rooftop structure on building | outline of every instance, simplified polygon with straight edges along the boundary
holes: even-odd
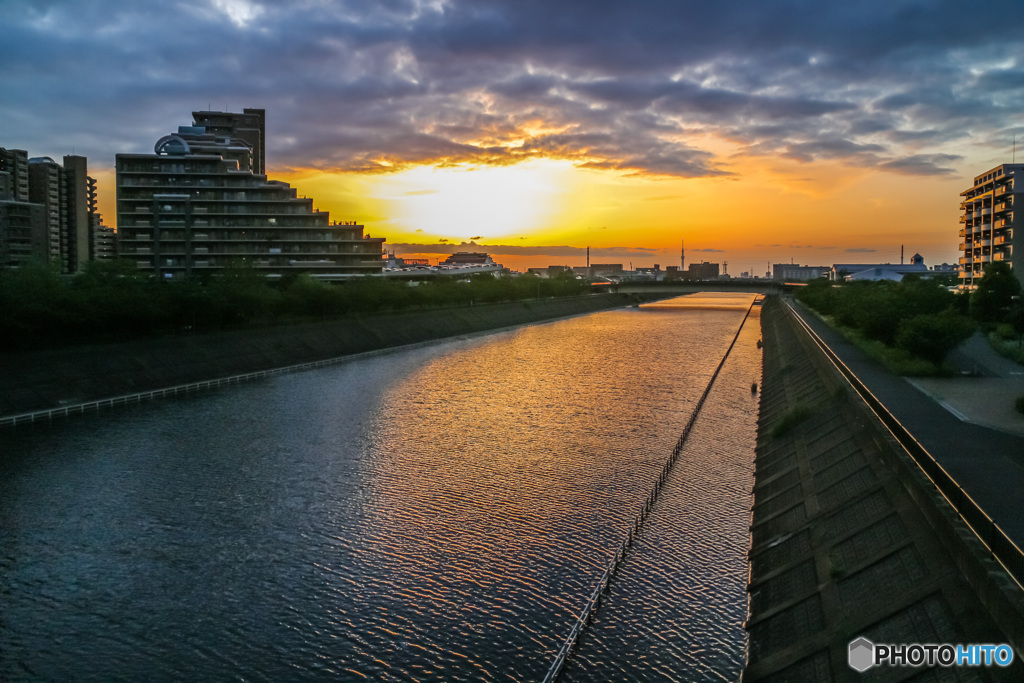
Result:
[[[475,265],[496,265],[492,258],[486,253],[482,252],[457,252],[452,254],[438,265],[458,266]]]
[[[1021,235],[1022,213],[1014,211],[1017,195],[1024,194],[1024,164],[1003,164],[975,177],[972,186],[959,194],[962,198],[959,235],[961,239],[959,246],[960,282],[963,289],[973,290],[983,275],[985,265],[998,261],[1008,262],[1018,279],[1024,284],[1024,264],[1021,250],[1014,250],[1014,233]]]
[[[300,197],[288,183],[271,180],[255,170],[264,168],[264,111],[247,109],[241,114],[221,112],[196,112],[194,123],[158,140],[152,154],[118,154],[116,160],[118,232],[120,256],[134,259],[139,267],[170,279],[219,270],[234,263],[244,264],[272,277],[304,271],[322,279],[340,279],[383,272],[383,239],[364,236],[364,227],[354,222],[331,223],[328,212],[316,211],[310,198]]]
[[[252,152],[251,171],[258,176],[266,173],[265,156],[265,109],[244,108],[242,114],[226,112],[206,111],[193,112],[194,126],[203,127],[207,133],[217,136],[233,138],[245,142]]]

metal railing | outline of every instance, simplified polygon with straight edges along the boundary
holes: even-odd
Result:
[[[1024,553],[962,487],[885,407],[787,302],[790,313],[829,360],[849,383],[884,425],[914,463],[949,503],[958,515],[1016,583],[1024,590]]]
[[[735,345],[757,299],[751,304],[739,326],[735,335],[694,408],[673,449],[672,453],[660,470],[653,488],[645,499],[626,536],[617,548],[613,557],[599,579],[595,588],[585,603],[583,609],[574,622],[566,639],[556,655],[555,659],[543,680],[544,683],[552,683],[557,680],[565,664],[600,604],[602,595],[606,592],[618,568],[626,558],[628,551],[650,513],[662,488],[667,480],[672,467],[681,453],[688,436],[716,379]]]
[[[80,414],[100,409],[189,393],[281,374],[331,365],[353,357],[346,356],[236,375],[217,379],[191,383],[131,394],[19,414],[0,417],[0,428]]]

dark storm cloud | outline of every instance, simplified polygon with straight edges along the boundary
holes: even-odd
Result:
[[[965,10],[962,3],[903,0],[827,3],[793,0],[696,2],[581,0],[375,0],[340,2],[325,0],[188,0],[127,3],[111,0],[8,0],[0,5],[0,145],[29,148],[33,154],[65,153],[73,147],[103,166],[119,151],[148,151],[157,138],[189,120],[191,110],[266,107],[271,165],[385,173],[416,165],[512,164],[540,156],[555,156],[585,167],[656,176],[716,176],[739,172],[701,146],[716,136],[741,144],[744,153],[807,162],[823,159],[902,174],[950,174],[959,158],[948,146],[962,144],[1000,145],[1024,112],[1024,21],[1017,2],[994,1]]]
[[[914,155],[885,162],[879,165],[882,170],[911,175],[943,175],[955,173],[953,168],[945,165],[961,159],[958,155],[938,154]]]

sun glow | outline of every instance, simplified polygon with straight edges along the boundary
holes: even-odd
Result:
[[[375,180],[370,192],[376,201],[383,204],[390,223],[389,231],[432,237],[467,240],[480,238],[489,239],[533,233],[547,225],[553,215],[561,209],[569,189],[570,164],[556,161],[539,160],[513,166],[464,169],[444,169],[421,167]]]

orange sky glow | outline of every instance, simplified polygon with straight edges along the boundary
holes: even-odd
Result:
[[[625,266],[679,265],[681,241],[685,240],[686,264],[702,261],[728,263],[729,275],[764,275],[770,263],[793,262],[804,264],[899,262],[901,246],[907,258],[919,251],[929,265],[956,261],[959,193],[971,180],[949,176],[906,176],[822,161],[807,163],[757,157],[730,157],[720,160],[734,175],[705,178],[679,178],[580,168],[569,161],[542,158],[511,165],[439,168],[425,164],[390,174],[269,169],[268,177],[292,183],[300,195],[314,198],[314,206],[336,221],[354,220],[366,226],[366,234],[386,238],[385,247],[401,256],[439,260],[456,250],[484,251],[514,270],[553,265],[585,265],[588,245],[592,263],[621,263]],[[101,210],[111,225],[114,215],[113,172],[103,169],[92,171],[100,183]]]
[[[907,177],[821,162],[809,164],[754,159],[729,161],[738,171],[736,176],[691,179],[628,175],[620,172],[580,169],[565,161],[537,160],[513,166],[443,169],[422,166],[390,175],[307,171],[273,175],[292,184],[335,220],[357,220],[370,235],[387,237],[386,247],[401,255],[436,260],[457,248],[490,252],[496,260],[516,270],[551,265],[585,265],[585,247],[591,247],[591,262],[620,262],[627,266],[679,265],[681,241],[685,240],[686,262],[728,262],[730,275],[766,273],[769,263],[791,262],[822,266],[838,262],[899,262],[901,245],[907,258],[919,251],[929,265],[956,260],[959,192],[968,180],[944,177]]]

